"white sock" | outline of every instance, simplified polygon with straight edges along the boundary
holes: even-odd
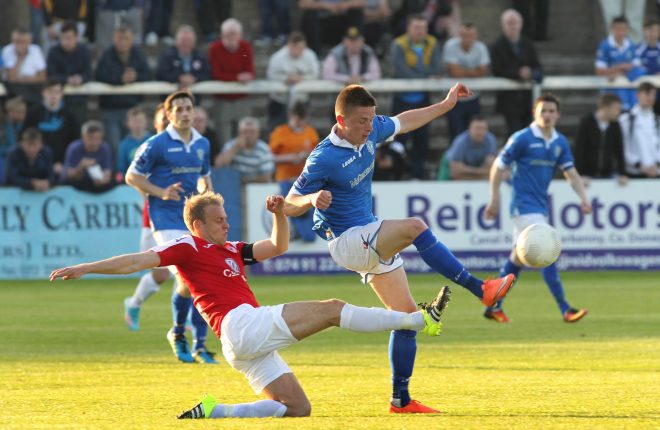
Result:
[[[409,313],[394,311],[376,307],[368,308],[355,306],[347,303],[342,309],[340,317],[340,327],[349,330],[359,332],[373,332],[403,329],[417,330],[418,331],[424,328],[424,320],[423,315],[419,312]]]
[[[246,403],[229,405],[219,404],[216,405],[211,413],[210,418],[227,418],[231,417],[246,418],[278,417],[282,417],[288,408],[283,404],[274,400],[261,400],[251,403]]]
[[[139,307],[152,295],[159,291],[159,286],[154,279],[151,272],[150,272],[142,276],[134,293],[129,302],[129,306],[134,307]]]

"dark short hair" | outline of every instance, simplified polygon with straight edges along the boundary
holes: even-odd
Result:
[[[346,111],[355,107],[376,107],[376,100],[363,86],[355,84],[346,86],[339,94],[336,100],[335,107],[335,115],[345,115]]]
[[[302,32],[298,31],[294,31],[289,34],[289,35],[286,42],[294,44],[302,42],[306,42],[306,38],[304,34]]]
[[[136,106],[134,107],[129,109],[126,114],[127,118],[130,117],[140,115],[144,115],[146,118],[146,113],[144,109],[140,106]]]
[[[42,140],[42,133],[36,128],[34,127],[30,127],[26,129],[21,133],[21,141],[34,142],[32,141]]]
[[[487,122],[487,118],[484,115],[480,114],[473,114],[469,119],[469,124],[470,124],[475,121],[482,121]]]
[[[78,29],[76,24],[75,21],[69,20],[65,21],[64,21],[60,28],[60,33],[71,32],[72,32],[77,35],[78,35]]]
[[[42,87],[42,90],[55,86],[60,86],[61,88],[64,84],[61,80],[53,77],[49,77],[46,81]]]
[[[622,102],[619,96],[613,93],[604,93],[598,98],[597,105],[598,108],[608,107],[613,105],[616,104],[622,104]]]
[[[660,23],[658,20],[658,19],[652,17],[652,18],[647,19],[644,23],[644,28],[647,28],[655,25],[659,25]]]
[[[629,22],[625,15],[621,15],[612,19],[611,24],[612,25],[621,23],[624,24],[629,25]]]
[[[548,102],[553,103],[555,104],[558,111],[560,111],[560,101],[558,97],[551,93],[544,93],[535,99],[535,100],[533,104],[533,110],[535,110],[538,104],[542,102]]]
[[[643,82],[641,83],[640,83],[637,89],[637,92],[644,92],[649,93],[657,89],[656,88],[651,82]]]
[[[97,120],[89,120],[84,123],[83,124],[81,128],[81,134],[103,133],[104,132],[104,128],[103,123]]]
[[[428,22],[424,15],[416,13],[417,14],[412,14],[408,15],[406,21],[406,25],[409,25],[413,20]]]
[[[305,102],[299,100],[299,101],[295,102],[293,106],[291,107],[290,112],[291,114],[303,119],[307,117],[307,105]]]
[[[173,106],[173,102],[178,99],[189,99],[194,106],[195,104],[195,99],[191,92],[184,90],[180,90],[182,91],[177,91],[169,95],[166,99],[164,103],[164,109],[169,112]]]

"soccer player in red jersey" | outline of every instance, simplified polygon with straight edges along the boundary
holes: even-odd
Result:
[[[441,328],[440,317],[449,299],[449,288],[444,286],[430,304],[421,305],[420,311],[410,313],[355,306],[337,299],[286,303],[273,306],[260,306],[247,283],[245,267],[283,254],[288,249],[289,235],[287,219],[283,212],[284,200],[283,196],[267,196],[266,207],[273,215],[273,226],[270,238],[253,243],[227,242],[229,226],[221,195],[208,192],[187,199],[184,209],[184,220],[192,235],[186,235],[141,253],[123,255],[100,261],[54,270],[50,276],[51,281],[61,278],[65,280],[78,278],[88,273],[125,274],[160,266],[175,265],[194,297],[194,304],[221,341],[224,357],[233,368],[244,374],[255,393],[263,393],[267,400],[238,404],[219,404],[208,394],[198,405],[178,416],[184,418],[261,417],[307,416],[311,413],[310,403],[296,378],[277,351],[331,326],[336,326],[353,331],[368,332],[402,329],[421,331],[432,336],[438,335]]]

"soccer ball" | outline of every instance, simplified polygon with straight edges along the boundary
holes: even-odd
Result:
[[[530,225],[523,230],[518,237],[515,246],[515,251],[519,259],[525,266],[533,268],[544,268],[554,263],[558,258],[561,251],[561,242],[560,237],[556,229],[549,225],[544,223]]]

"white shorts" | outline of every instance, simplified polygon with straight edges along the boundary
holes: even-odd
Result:
[[[143,252],[148,250],[152,248],[157,245],[153,232],[150,227],[143,227],[141,231],[140,244],[140,251]]]
[[[285,373],[293,373],[276,351],[299,341],[291,333],[288,326],[282,316],[283,304],[272,306],[264,306],[255,308],[248,304],[243,304],[233,309],[224,317],[221,326],[221,340],[223,354],[230,366],[243,374],[256,394],[260,393],[266,386]]]
[[[360,274],[364,283],[369,283],[372,279],[374,275],[388,273],[402,266],[403,262],[399,254],[396,255],[387,261],[383,261],[378,254],[376,250],[377,236],[382,224],[382,219],[363,226],[358,226],[348,229],[339,236],[328,243],[330,254],[334,261],[339,265],[345,268]]]
[[[188,230],[179,230],[171,229],[169,230],[161,230],[153,231],[153,236],[155,240],[157,245],[162,245],[167,242],[180,238],[182,236],[191,234]],[[174,275],[178,273],[175,266],[167,266],[168,270]]]
[[[514,247],[520,233],[527,227],[533,224],[548,224],[546,216],[542,214],[538,213],[530,213],[513,217],[512,221],[514,225],[513,232],[513,241]]]

